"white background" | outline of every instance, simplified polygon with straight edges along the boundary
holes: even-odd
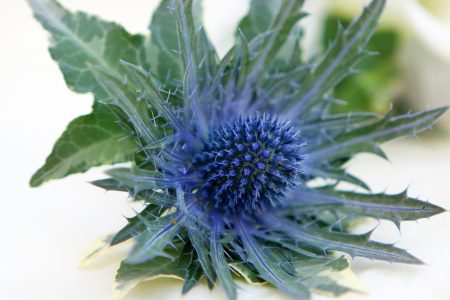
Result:
[[[132,214],[124,194],[106,193],[85,182],[101,177],[101,171],[97,170],[49,183],[38,189],[28,188],[28,180],[34,171],[40,167],[55,141],[70,120],[81,114],[88,113],[92,100],[90,95],[75,95],[67,89],[56,64],[52,62],[47,52],[47,35],[32,17],[24,0],[0,0],[0,190],[0,300],[96,300],[111,299],[114,274],[117,264],[102,259],[87,270],[79,270],[78,265],[85,250],[89,244],[100,236],[116,231],[126,222],[122,216]],[[396,242],[426,262],[425,266],[407,266],[356,259],[354,269],[361,280],[370,290],[369,295],[346,295],[343,299],[428,299],[445,300],[450,299],[448,280],[450,276],[450,214],[443,214],[432,219],[406,223],[399,235],[392,224],[380,224],[373,237],[386,242]],[[386,150],[391,158],[391,163],[364,155],[358,157],[352,164],[353,171],[369,181],[376,191],[397,192],[409,186],[411,195],[420,196],[446,208],[450,208],[450,140],[438,136],[439,141],[422,138],[388,144]],[[146,31],[151,7],[157,6],[157,1],[66,0],[61,2],[71,8],[82,9],[122,23],[132,32]],[[246,0],[218,1],[206,1],[206,22],[215,43],[225,46],[230,41],[235,22],[246,10]],[[171,280],[157,280],[132,292],[127,299],[180,299],[181,283]],[[286,299],[280,294],[269,287],[250,287],[243,285],[239,299]],[[218,289],[210,293],[203,284],[182,299],[226,299]],[[325,299],[318,295],[313,299]]]

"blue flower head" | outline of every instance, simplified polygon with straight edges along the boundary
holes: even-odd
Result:
[[[304,142],[297,131],[287,122],[282,122],[275,117],[263,114],[254,114],[244,118],[240,117],[231,123],[226,123],[212,131],[202,147],[201,152],[195,154],[191,167],[198,176],[200,184],[199,193],[200,201],[206,204],[209,209],[228,214],[251,214],[259,212],[263,209],[281,204],[286,195],[287,188],[295,187],[299,183],[301,172],[301,163],[304,158],[302,153]]]
[[[134,246],[118,271],[117,279],[120,285],[163,274],[180,277],[186,281],[182,291],[187,292],[204,276],[211,286],[218,282],[231,300],[236,298],[235,276],[251,281],[268,282],[295,298],[308,298],[310,290],[317,289],[338,294],[348,289],[324,275],[323,270],[340,270],[348,266],[347,258],[336,256],[336,252],[386,261],[417,264],[422,262],[404,250],[371,240],[370,233],[360,235],[349,232],[348,224],[353,218],[367,217],[389,220],[396,223],[428,217],[444,211],[437,206],[407,196],[406,192],[397,195],[373,194],[363,181],[346,172],[344,164],[357,153],[368,152],[385,157],[379,144],[398,137],[416,134],[430,127],[447,108],[442,108],[399,116],[380,116],[369,113],[333,114],[328,107],[334,102],[332,91],[341,80],[351,73],[358,62],[370,53],[364,49],[378,22],[386,0],[373,0],[347,28],[341,28],[327,51],[311,60],[303,61],[299,44],[302,34],[299,22],[305,15],[302,0],[252,1],[250,12],[240,23],[235,45],[222,58],[218,57],[201,24],[197,0],[163,0],[153,19],[151,47],[142,46],[144,39],[134,39],[133,47],[119,49],[123,60],[110,70],[105,65],[108,60],[94,61],[87,56],[86,71],[78,77],[93,85],[82,86],[94,93],[98,101],[94,109],[103,109],[114,115],[137,147],[130,168],[116,168],[109,171],[109,178],[93,182],[104,189],[130,192],[134,200],[143,203],[143,209],[111,240],[111,246],[132,238]],[[65,33],[51,21],[44,22],[57,39]],[[44,14],[38,0],[29,0],[41,20]],[[67,63],[61,66],[69,81],[77,68],[67,68]],[[144,58],[148,49],[159,59],[147,62]],[[338,183],[355,185],[356,191],[343,190]],[[60,7],[53,4],[52,11],[58,11]]]

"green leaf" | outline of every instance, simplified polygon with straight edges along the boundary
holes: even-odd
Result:
[[[183,60],[180,52],[179,51],[179,43],[177,29],[177,24],[174,12],[175,4],[174,0],[163,0],[153,15],[149,29],[151,33],[150,47],[152,71],[161,82],[173,90],[181,87],[184,75]]]
[[[141,220],[144,219],[150,221],[154,220],[160,210],[160,207],[151,204],[147,205],[145,209],[138,214],[141,216],[136,216],[132,218],[127,218],[128,224],[123,228],[116,234],[114,236],[111,240],[110,245],[113,246],[123,242],[135,236],[140,234],[147,229],[147,225]]]
[[[345,105],[332,105],[331,111],[335,112],[362,111],[371,111],[384,114],[389,108],[391,101],[397,97],[402,78],[401,67],[398,59],[398,55],[401,49],[401,40],[399,31],[395,29],[386,27],[380,27],[374,34],[367,45],[367,50],[378,53],[365,59],[358,65],[358,73],[345,79],[337,85],[333,92],[333,96],[338,99],[345,99]],[[343,24],[346,28],[351,22],[349,17],[341,16],[339,13],[335,12],[326,17],[324,28],[323,40],[322,44],[326,48],[331,40],[335,37],[338,31],[338,23]]]
[[[336,183],[345,182],[349,183],[366,190],[370,191],[370,187],[363,181],[357,177],[347,172],[346,170],[339,167],[336,167],[324,165],[319,168],[312,166],[304,167],[307,169],[307,173],[313,180],[317,177],[322,178],[328,180],[335,180]]]
[[[199,283],[200,279],[203,274],[203,271],[201,265],[197,263],[192,263],[186,267],[186,273],[184,279],[184,283],[182,289],[182,294],[186,294],[187,293],[194,287]]]
[[[173,213],[162,218],[151,220],[147,220],[139,214],[136,216],[146,225],[146,229],[136,237],[136,242],[125,261],[130,264],[140,264],[159,256],[170,257],[170,254],[165,251],[166,246],[171,243],[174,238],[181,228],[181,225],[185,218],[177,213]]]
[[[246,224],[241,221],[235,225],[246,253],[248,262],[252,264],[258,272],[260,277],[274,285],[279,289],[292,296],[298,298],[309,298],[309,292],[305,286],[301,283],[295,275],[287,272],[281,267],[285,261],[280,261],[277,256],[270,254],[269,249],[260,244],[251,234]]]
[[[120,61],[130,79],[137,87],[140,93],[140,97],[146,100],[156,112],[163,117],[166,121],[170,123],[172,127],[178,131],[183,131],[185,127],[179,120],[179,117],[175,114],[174,110],[170,107],[168,103],[164,101],[158,89],[154,84],[155,80],[150,73],[147,72],[140,67],[129,63],[124,61]]]
[[[246,38],[246,39],[250,41],[260,35],[268,31],[280,8],[281,2],[279,1],[252,0],[250,4],[249,12],[239,23],[238,27],[238,31],[242,32]]]
[[[261,37],[262,41],[258,47],[259,51],[252,62],[251,70],[249,76],[249,84],[251,84],[252,80],[258,78],[267,73],[262,70],[266,69],[270,69],[275,61],[277,60],[277,56],[285,44],[289,39],[291,33],[297,22],[306,15],[301,10],[304,0],[281,0],[281,9],[279,9],[270,26],[270,29],[265,36]],[[293,38],[294,44],[289,43],[287,48],[295,54],[300,54],[295,51],[295,43],[299,43],[300,33],[296,31]],[[265,9],[269,10],[268,5]],[[298,50],[298,44],[296,46]],[[292,55],[288,55],[289,58]]]
[[[35,16],[45,29],[51,33],[51,41],[50,52],[52,57],[59,65],[68,86],[74,91],[80,93],[92,92],[98,101],[104,101],[108,96],[96,81],[89,65],[100,66],[116,76],[121,76],[123,72],[119,63],[120,58],[148,68],[145,37],[138,35],[131,35],[120,26],[111,22],[107,22],[81,12],[73,13],[66,10],[56,1],[50,0],[27,0],[33,10]]]
[[[120,125],[115,122],[116,117],[112,111],[107,107],[100,104],[96,104],[91,114],[79,117],[71,122],[65,131],[55,144],[51,153],[42,167],[31,178],[30,185],[36,187],[49,180],[54,179],[62,178],[68,175],[86,171],[93,166],[118,163],[128,161],[132,159],[133,155],[137,150],[137,146],[133,138],[128,137],[126,132]]]
[[[203,220],[207,217],[197,210],[192,209],[188,209],[185,202],[184,193],[181,187],[177,186],[176,192],[177,200],[177,208],[187,217],[184,223],[189,239],[197,254],[198,260],[207,278],[210,282],[214,282],[215,276],[211,261],[209,254],[208,242],[209,234],[202,226],[204,224],[199,224],[198,220]]]
[[[275,217],[268,216],[265,221],[281,230],[294,239],[297,243],[310,246],[326,251],[332,250],[344,252],[352,256],[360,256],[372,259],[411,264],[423,264],[420,260],[410,254],[406,251],[395,247],[389,244],[385,244],[369,240],[371,232],[366,234],[358,235],[351,234],[327,230],[316,229],[312,227],[302,226],[291,221],[283,220],[279,220]]]
[[[357,129],[368,125],[380,120],[382,117],[376,114],[370,113],[344,113],[338,114],[324,116],[316,120],[310,121],[301,125],[302,133],[303,135],[314,137],[315,143],[319,144],[325,141],[334,139],[337,135]],[[309,146],[314,146],[314,144]]]
[[[223,244],[219,242],[219,237],[217,233],[221,229],[217,228],[218,224],[215,224],[215,228],[211,229],[217,234],[213,234],[210,241],[210,254],[213,266],[218,279],[222,287],[225,291],[229,300],[235,300],[237,297],[236,285],[234,281],[227,261],[225,257],[224,249]]]
[[[304,278],[303,283],[311,289],[314,289],[330,293],[335,296],[338,296],[351,290],[351,289],[338,283],[335,279],[330,276],[333,272],[339,272],[350,267],[346,257],[341,257],[336,259],[298,259],[295,261],[297,274],[300,278]]]
[[[242,262],[236,261],[235,262],[231,262],[229,263],[229,267],[233,269],[237,274],[251,284],[260,284],[264,282],[263,279],[262,279],[258,277],[258,273],[250,266]]]
[[[33,11],[36,18],[51,35],[51,42],[49,50],[52,57],[58,64],[69,88],[78,93],[93,93],[97,102],[108,100],[108,95],[96,81],[89,65],[100,66],[119,77],[124,73],[119,63],[120,58],[148,68],[146,44],[145,37],[138,35],[131,35],[120,26],[111,22],[107,22],[81,12],[73,13],[63,8],[57,1],[49,0],[27,0]],[[131,140],[120,140],[127,135],[126,131],[116,124],[117,118],[103,107],[96,105],[91,115],[78,118],[73,121],[57,142],[52,153],[48,158],[46,164],[32,177],[30,185],[37,186],[48,180],[61,178],[70,174],[85,171],[94,166],[127,161],[131,159],[131,153],[135,152],[136,147]]]
[[[124,83],[115,76],[111,74],[105,69],[95,68],[91,66],[92,71],[98,84],[104,89],[110,98],[104,101],[104,103],[118,107],[123,112],[134,127],[138,135],[143,141],[145,146],[154,142],[162,138],[163,134],[155,119],[152,119],[152,114],[146,102],[147,101],[141,101],[134,86],[130,83]]]
[[[386,0],[373,0],[358,19],[355,21],[345,30],[341,28],[334,41],[321,60],[312,70],[306,81],[302,83],[302,87],[292,99],[291,105],[287,106],[285,111],[290,119],[294,119],[299,117],[303,120],[316,117],[317,113],[312,113],[313,108],[318,105],[323,105],[323,97],[331,90],[344,78],[353,72],[354,67],[367,53],[363,50],[375,30]]]
[[[389,220],[393,222],[399,226],[401,221],[416,220],[430,217],[445,211],[445,210],[431,203],[408,197],[406,191],[395,195],[377,194],[365,194],[352,192],[336,191],[332,189],[321,189],[317,190],[302,190],[302,203],[299,207],[295,206],[292,208],[300,211],[315,210],[337,210],[348,215],[365,216]]]
[[[121,298],[138,284],[141,282],[155,279],[161,277],[165,277],[183,279],[185,276],[185,271],[187,266],[186,262],[193,257],[192,249],[187,251],[185,246],[176,243],[175,247],[168,248],[166,251],[169,257],[158,256],[144,263],[136,264],[131,264],[124,261],[121,264],[116,276],[116,284],[115,291]]]
[[[171,258],[165,257],[156,257],[149,261],[139,264],[130,264],[125,261],[122,262],[116,276],[116,291],[119,295],[117,296],[123,296],[134,287],[141,282],[151,280],[162,277],[182,279],[184,282],[182,293],[186,293],[196,285],[198,284],[202,274],[201,267],[196,259],[196,254],[195,250],[190,243],[185,244],[179,243],[175,243],[173,247],[168,248],[166,251]]]
[[[396,138],[410,135],[414,136],[431,127],[442,114],[447,111],[448,107],[443,107],[436,109],[418,113],[392,117],[389,114],[384,118],[377,122],[342,134],[327,143],[323,143],[319,146],[310,148],[308,154],[307,164],[324,163],[332,161],[339,158],[351,157],[354,153],[369,152],[384,156],[379,148],[379,144]]]
[[[205,31],[201,23],[201,14],[200,1],[194,0],[175,0],[176,5],[175,14],[177,22],[177,29],[179,40],[179,45],[182,56],[185,73],[183,85],[184,107],[184,111],[186,118],[196,119],[201,136],[207,138],[208,133],[207,116],[204,115],[203,110],[198,109],[202,101],[207,101],[199,96],[204,89],[208,87],[213,77],[214,72],[217,66],[217,55],[213,46],[209,41]]]
[[[122,186],[136,195],[143,191],[159,189],[165,187],[169,186],[173,186],[173,184],[162,178],[160,172],[141,169],[137,167],[131,168],[118,168],[112,169],[107,171],[107,174],[111,176],[113,180],[119,183],[119,187]]]

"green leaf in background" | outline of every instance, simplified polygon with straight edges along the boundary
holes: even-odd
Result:
[[[120,125],[116,123],[116,116],[109,108],[101,104],[96,104],[91,114],[79,117],[72,121],[68,126],[66,130],[56,142],[52,151],[45,163],[33,176],[30,181],[31,186],[36,187],[49,180],[61,178],[71,174],[87,171],[91,167],[106,164],[110,164],[123,162],[131,160],[137,148],[133,138],[130,138],[126,132]]]
[[[366,48],[378,54],[366,58],[358,64],[358,72],[356,76],[351,76],[344,79],[334,90],[334,97],[338,99],[345,99],[345,105],[334,104],[331,109],[336,112],[372,111],[379,113],[385,113],[389,108],[390,103],[398,97],[401,81],[401,72],[398,60],[398,56],[400,48],[400,38],[399,33],[392,29],[385,27],[380,27],[374,34]],[[338,24],[340,23],[346,27],[350,24],[351,20],[340,15],[330,14],[325,21],[323,39],[323,47],[326,48],[331,40],[335,37],[338,30]]]

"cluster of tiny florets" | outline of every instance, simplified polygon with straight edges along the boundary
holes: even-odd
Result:
[[[301,168],[302,154],[304,141],[300,136],[298,131],[288,122],[281,121],[276,117],[263,114],[255,114],[244,118],[240,118],[231,123],[227,123],[212,131],[208,141],[204,143],[202,152],[195,156],[192,163],[202,183],[199,189],[199,196],[201,201],[213,208],[226,213],[241,212],[254,212],[264,208],[277,205],[280,201],[288,188],[296,185]]]

